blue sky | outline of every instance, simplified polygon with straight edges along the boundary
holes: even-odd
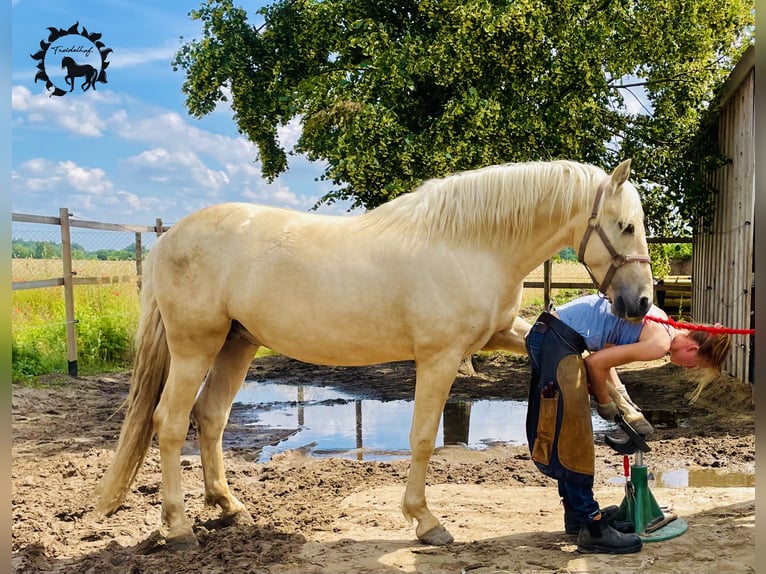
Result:
[[[307,210],[330,188],[328,183],[315,181],[322,168],[301,157],[291,158],[289,171],[271,184],[261,177],[255,146],[238,134],[228,105],[199,120],[187,114],[181,89],[185,74],[172,71],[171,62],[182,41],[201,36],[202,24],[189,18],[189,11],[200,6],[200,1],[146,2],[119,0],[80,1],[12,0],[12,76],[11,175],[13,212],[57,216],[59,207],[67,207],[79,219],[118,223],[153,225],[157,217],[168,225],[207,205],[227,201],[247,201]],[[68,29],[77,22],[79,34],[62,37],[45,53],[46,72],[55,85],[65,88],[61,66],[53,66],[53,47],[94,47],[81,35],[84,27],[90,33],[101,33],[101,41],[113,51],[107,55],[107,84],[96,83],[96,90],[82,91],[77,83],[75,90],[63,96],[50,96],[43,81],[34,82],[38,61],[31,57],[49,37],[48,27]],[[289,149],[298,137],[300,127],[297,122],[280,131],[281,142]],[[258,22],[257,8],[269,2],[257,1],[245,5],[254,22]],[[346,213],[344,204],[319,209],[325,213]],[[96,57],[83,52],[77,55],[89,63]]]
[[[12,0],[12,71],[11,176],[12,212],[56,216],[60,207],[67,207],[76,218],[103,222],[153,225],[157,217],[171,225],[187,214],[211,204],[226,201],[248,201],[307,211],[330,189],[330,183],[315,181],[323,169],[302,157],[291,157],[289,171],[270,184],[261,176],[255,147],[237,132],[229,106],[225,105],[198,121],[187,113],[181,88],[185,75],[172,70],[171,62],[183,40],[201,37],[202,24],[187,16],[201,1],[147,2],[120,0]],[[107,83],[96,83],[96,90],[81,91],[80,86],[63,96],[50,96],[43,81],[34,82],[38,61],[31,57],[49,37],[49,26],[66,30],[78,23],[77,32],[52,43],[45,56],[45,71],[56,86],[66,88],[57,47],[95,46],[81,36],[84,30],[101,34],[101,41],[113,51],[108,54]],[[282,144],[289,150],[298,138],[301,125],[296,121],[279,132]],[[271,2],[261,0],[243,3],[255,25],[262,21],[256,9]],[[348,205],[341,203],[319,209],[324,213],[345,214]],[[642,105],[626,93],[626,106],[634,109]],[[85,54],[85,63],[100,64],[100,56]]]

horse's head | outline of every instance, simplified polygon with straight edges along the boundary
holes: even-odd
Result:
[[[62,59],[61,64],[61,68],[63,69],[68,67],[74,65],[74,61],[71,57],[67,56],[63,58]]]
[[[638,192],[628,180],[630,169],[630,160],[626,160],[600,182],[594,200],[591,214],[579,245],[578,258],[585,266],[599,290],[612,301],[612,313],[633,320],[640,320],[651,308],[653,297],[653,280],[644,224],[644,216]]]

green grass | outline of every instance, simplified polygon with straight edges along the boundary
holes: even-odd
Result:
[[[90,374],[121,371],[129,368],[133,357],[132,337],[136,330],[139,309],[138,296],[135,283],[77,286],[74,290],[75,326],[78,374]],[[12,374],[14,381],[28,382],[39,375],[51,373],[68,373],[68,366],[66,342],[66,320],[62,287],[50,288],[17,291],[13,293],[12,356]]]
[[[132,361],[132,340],[137,324],[139,308],[139,297],[135,281],[97,285],[74,285],[74,303],[78,374],[91,374],[120,371],[129,368]],[[13,291],[12,302],[12,380],[30,383],[43,374],[69,373],[66,342],[66,319],[63,287],[40,288]],[[12,259],[13,282],[17,282],[61,277],[63,273],[61,260]],[[78,277],[106,277],[135,275],[135,264],[131,262],[89,261],[75,260],[72,265]]]

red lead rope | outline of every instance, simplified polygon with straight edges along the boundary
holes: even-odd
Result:
[[[656,322],[670,325],[677,328],[690,330],[705,331],[716,334],[734,334],[755,335],[755,329],[735,329],[723,327],[718,325],[714,326],[710,326],[694,324],[682,322],[678,322],[672,319],[664,319],[657,317],[646,315],[643,320],[650,320]]]

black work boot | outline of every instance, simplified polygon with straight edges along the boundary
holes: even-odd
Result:
[[[636,534],[622,533],[610,526],[603,518],[588,523],[581,528],[577,538],[578,552],[586,553],[626,554],[640,551],[643,543],[640,537]]]
[[[611,505],[601,509],[602,520],[606,520],[606,523],[622,533],[630,533],[635,531],[634,523],[630,521],[621,521],[615,519],[619,511],[619,507],[615,505]],[[579,534],[581,527],[581,523],[576,517],[575,512],[566,500],[562,500],[564,507],[564,517],[565,533],[571,535],[575,535]]]
[[[577,518],[574,510],[566,500],[562,499],[562,503],[564,507],[564,520],[565,532],[566,534],[575,535],[579,533],[581,527],[581,523]]]

